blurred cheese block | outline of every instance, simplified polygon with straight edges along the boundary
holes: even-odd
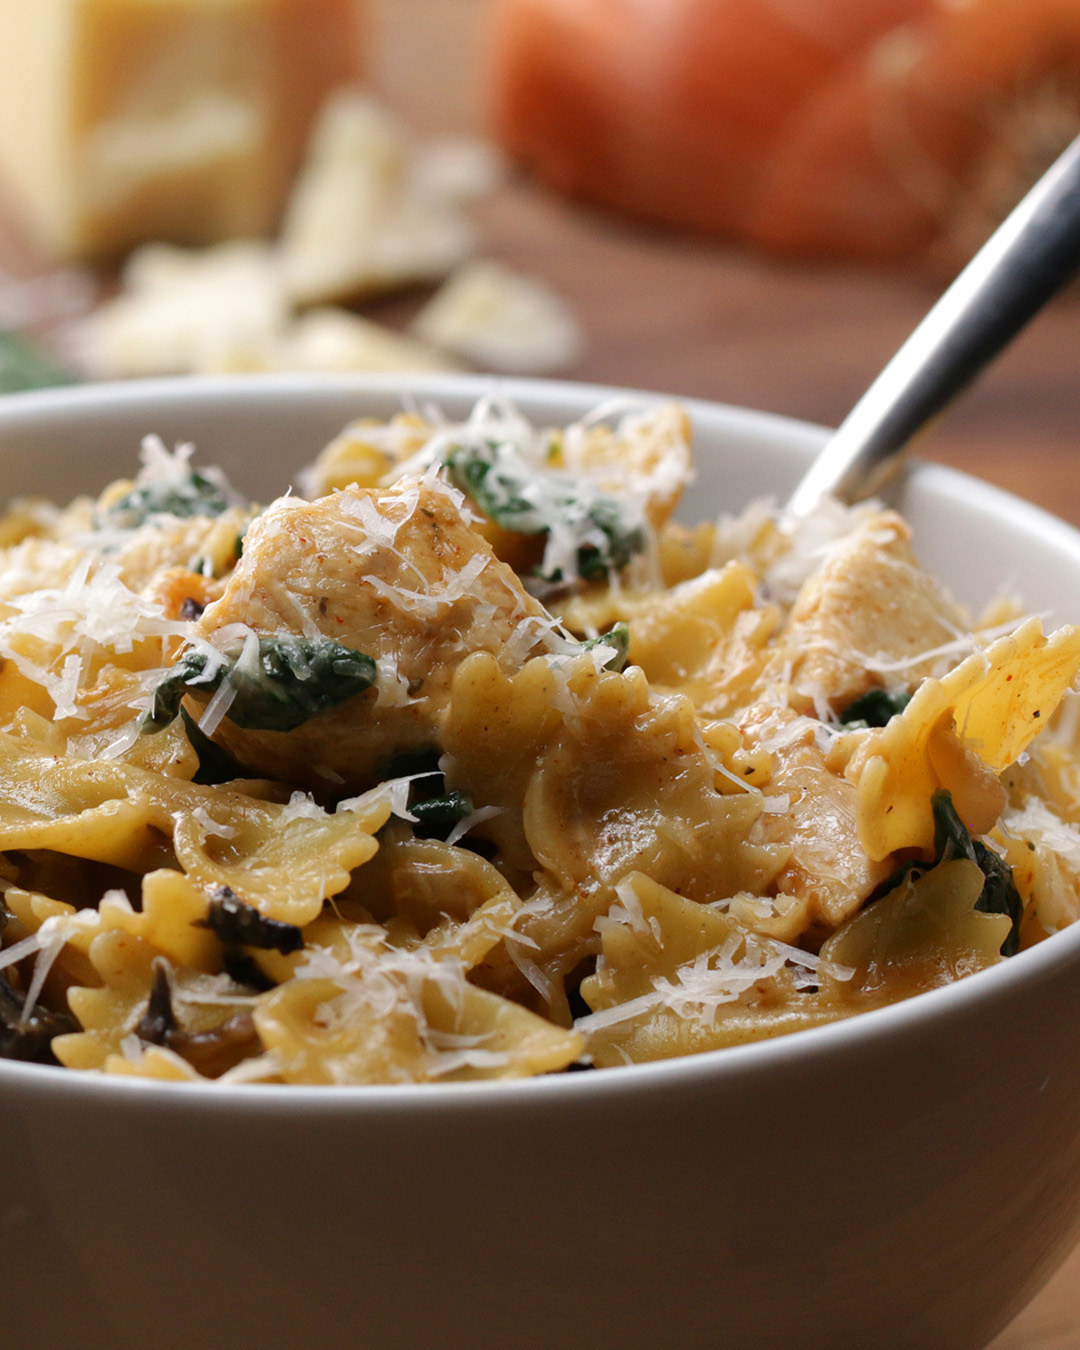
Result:
[[[501,158],[480,142],[447,141],[418,146],[394,117],[358,91],[342,91],[332,99],[321,116],[285,214],[279,241],[287,293],[296,305],[356,300],[409,284],[441,280],[476,248],[476,231],[464,208],[497,185],[503,169]]]
[[[331,308],[316,309],[294,319],[285,298],[277,255],[267,242],[235,240],[198,252],[167,245],[147,245],[133,253],[123,272],[121,294],[101,306],[78,330],[75,353],[85,373],[98,378],[121,378],[179,374],[218,374],[281,371],[332,371],[433,372],[459,368],[451,357],[354,314]]]
[[[287,328],[273,354],[272,369],[287,372],[327,372],[434,373],[461,370],[460,364],[447,355],[346,310],[327,307],[308,311]]]
[[[117,254],[149,238],[193,244],[268,232],[277,219],[310,126],[329,89],[357,77],[363,9],[360,0],[0,0],[0,181],[37,243],[58,256],[93,257]]]
[[[145,245],[132,254],[122,273],[120,295],[99,307],[78,332],[76,356],[88,374],[101,379],[207,372],[224,368],[259,369],[267,347],[276,341],[288,318],[273,248],[265,242],[250,240],[228,242],[203,251],[191,251],[164,244]]]
[[[583,344],[578,324],[562,300],[548,287],[531,278],[520,275],[494,262],[478,261],[462,267],[424,307],[413,322],[412,330],[418,337],[479,367],[510,374],[538,374],[564,368],[578,358]]]

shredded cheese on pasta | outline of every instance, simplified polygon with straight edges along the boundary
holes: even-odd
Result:
[[[241,500],[220,473],[148,435],[135,477],[62,509],[14,504],[4,524],[0,579],[0,1053],[91,1071],[187,1082],[369,1084],[511,1078],[691,1054],[821,1025],[992,966],[1080,916],[1080,760],[1073,689],[1080,666],[1080,628],[1044,635],[1040,620],[999,607],[983,626],[919,565],[905,521],[879,506],[829,503],[798,522],[759,502],[737,515],[684,526],[673,514],[693,474],[689,422],[679,407],[611,404],[568,428],[537,427],[505,399],[490,397],[458,424],[431,408],[349,427],[298,477],[304,490],[263,506]]]

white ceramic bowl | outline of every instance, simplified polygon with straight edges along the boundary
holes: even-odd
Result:
[[[174,1086],[0,1062],[0,1334],[8,1344],[110,1350],[320,1347],[372,1350],[679,1350],[816,1347],[832,1350],[961,1350],[984,1345],[1030,1298],[1077,1238],[1080,1212],[1080,925],[990,971],[908,1002],[788,1038],[648,1066],[511,1083],[348,1089]],[[158,383],[21,396],[0,401],[0,493],[43,491],[62,499],[129,471],[143,433],[196,441],[201,462],[218,462],[253,496],[270,497],[352,416],[395,412],[406,388],[460,415],[490,383],[478,380],[272,380]],[[918,466],[898,495],[915,528],[918,552],[967,601],[984,601],[1005,577],[1037,608],[1080,612],[1080,535],[1032,507],[949,470]],[[693,404],[701,476],[687,503],[697,517],[765,493],[785,494],[823,434],[818,429],[759,414]],[[558,422],[581,415],[611,390],[507,381],[498,386],[536,418]]]

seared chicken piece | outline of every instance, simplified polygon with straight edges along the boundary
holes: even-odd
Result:
[[[350,488],[311,503],[286,497],[271,506],[248,530],[242,556],[221,598],[207,608],[195,629],[195,635],[226,651],[248,629],[260,637],[294,636],[317,642],[326,638],[376,660],[376,685],[286,731],[240,727],[226,717],[212,733],[241,763],[258,772],[312,786],[358,789],[369,785],[389,759],[404,751],[438,743],[454,671],[465,656],[476,651],[490,652],[508,672],[550,648],[551,620],[462,516],[462,497],[435,477],[403,479],[386,490]],[[192,688],[191,699],[205,708],[208,697]]]
[[[791,701],[802,711],[820,710],[823,702],[839,712],[873,686],[910,688],[933,669],[933,658],[926,655],[969,629],[970,621],[934,578],[919,566],[910,548],[910,529],[895,511],[876,513],[835,547],[803,586],[777,639],[769,674],[789,680],[797,696]]]

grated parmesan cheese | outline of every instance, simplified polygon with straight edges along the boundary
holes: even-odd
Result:
[[[858,529],[877,585],[899,584],[874,552],[892,549],[904,526],[830,503],[799,523],[760,507],[691,535],[666,528],[667,513],[690,479],[682,414],[617,400],[557,432],[535,426],[509,401],[492,395],[459,420],[432,410],[354,433],[373,453],[365,483],[311,503],[290,494],[269,505],[247,536],[241,565],[174,562],[140,592],[122,572],[126,551],[173,529],[196,477],[233,502],[222,476],[192,469],[192,446],[146,437],[135,483],[150,518],[134,526],[109,510],[131,483],[63,512],[38,512],[35,537],[0,551],[0,656],[52,698],[52,720],[34,704],[15,711],[3,731],[13,761],[44,765],[45,788],[12,777],[1,890],[16,921],[0,951],[0,972],[22,963],[23,1022],[55,994],[54,963],[74,943],[64,980],[89,960],[98,983],[72,996],[72,1007],[114,1007],[110,1022],[57,1042],[57,1054],[105,1056],[107,1070],[179,1078],[196,1072],[172,1051],[140,1044],[145,945],[194,952],[169,985],[190,1026],[209,1025],[215,1008],[244,1012],[270,1047],[275,1006],[283,1042],[224,1073],[225,1082],[304,1081],[325,1031],[330,1081],[354,1081],[368,1072],[364,1029],[392,1018],[404,1059],[376,1069],[395,1082],[518,1073],[532,1037],[551,1037],[555,1070],[580,1057],[604,1065],[640,1055],[600,1033],[663,1013],[647,1031],[680,1046],[747,1032],[757,1008],[811,1021],[852,1011],[833,988],[855,972],[808,951],[847,922],[915,843],[880,859],[861,842],[860,774],[885,741],[839,725],[826,679],[802,666],[808,653],[834,655],[871,682],[949,668],[1018,626],[1018,617],[968,633],[960,611],[925,634],[913,623],[898,650],[860,651],[887,638],[871,624],[845,646],[842,627],[800,646],[784,631],[813,600],[815,570],[835,562]],[[1036,845],[1028,904],[1044,931],[1075,919],[1080,830],[1052,805],[1076,790],[1068,713],[1053,726],[1064,745],[1008,770],[1012,801],[983,845],[1007,863]],[[372,637],[375,695],[312,728],[225,721],[237,691],[225,672],[256,681],[275,639],[298,646],[288,692],[302,702],[322,673],[307,645],[333,634]],[[35,856],[103,821],[125,834],[103,846],[98,832],[79,847],[151,873],[142,906],[114,890],[94,909],[56,916],[36,887]],[[202,895],[224,877],[269,942],[289,920],[300,875],[315,899],[302,926],[259,964],[278,984],[264,994],[221,973],[217,939],[199,931]],[[160,680],[185,653],[206,700],[199,723],[251,776],[214,797],[215,757],[177,722],[153,744],[139,729]],[[611,543],[593,507],[613,500],[645,545],[620,573],[582,579],[582,550]],[[734,628],[693,577],[736,557],[751,573]],[[437,773],[454,792],[438,828],[419,829],[413,784]],[[521,575],[539,557],[538,593],[589,581],[561,603],[566,624],[524,592]],[[656,917],[621,871],[624,846],[635,870],[676,897]],[[436,753],[439,769],[378,780],[396,755],[421,746]],[[952,764],[946,749],[930,766],[997,792],[973,754]],[[1067,630],[1050,650],[1066,684],[1080,655],[1080,632]],[[643,637],[674,573],[678,623]],[[623,952],[649,961],[613,1006]],[[598,1007],[568,1030],[570,998],[580,989]],[[499,501],[511,495],[525,545],[497,518]],[[481,455],[479,481],[454,467],[463,447]],[[628,645],[637,663],[619,676],[605,669]],[[810,579],[809,600],[785,620],[783,608]],[[172,827],[176,881],[160,881]],[[72,788],[96,772],[86,808]],[[972,696],[961,720],[987,718]],[[972,948],[974,967],[999,958]]]

